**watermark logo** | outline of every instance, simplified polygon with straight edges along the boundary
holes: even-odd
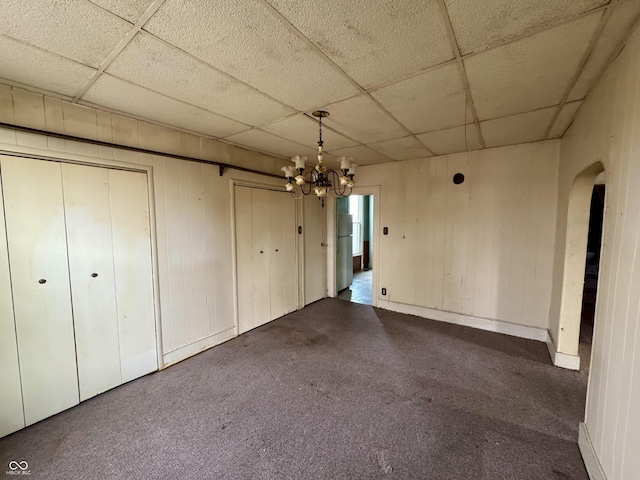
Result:
[[[8,465],[9,470],[4,473],[7,475],[31,475],[31,471],[29,469],[29,465],[27,461],[19,461],[11,460]]]

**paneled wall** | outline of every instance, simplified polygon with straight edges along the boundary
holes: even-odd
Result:
[[[587,398],[586,426],[581,439],[581,451],[588,456],[590,448],[608,480],[616,480],[637,478],[640,467],[640,343],[640,190],[640,62],[640,31],[636,31],[624,49],[587,99],[573,124],[561,142],[559,213],[555,285],[562,285],[562,269],[569,197],[576,176],[595,161],[601,161],[605,167],[606,179],[605,216],[589,384]],[[557,336],[559,324],[557,315],[551,318],[551,332]],[[560,309],[554,304],[554,312]]]
[[[380,245],[380,261],[376,268],[380,289],[387,288],[386,297],[377,292],[379,300],[540,328],[544,332],[548,326],[556,217],[557,174],[559,141],[551,141],[436,157],[421,160],[361,168],[357,185],[381,185],[379,230],[388,226],[388,235],[378,234]],[[465,181],[457,186],[452,180],[455,173],[464,173]]]
[[[149,165],[153,167],[158,255],[158,269],[162,347],[164,364],[173,363],[234,336],[235,328],[233,288],[234,284],[231,209],[231,178],[282,185],[277,179],[231,170],[220,178],[217,166],[178,160],[158,155],[150,155],[0,128],[0,149],[39,152],[55,157],[73,153],[91,159]],[[283,160],[267,156],[175,130],[9,87],[0,85],[0,122],[19,125],[76,136],[200,158],[210,159],[268,171],[277,171]]]

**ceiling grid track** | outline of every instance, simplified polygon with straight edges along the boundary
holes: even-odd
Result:
[[[473,120],[477,130],[481,146],[482,149],[486,148],[484,137],[483,137],[473,98],[471,94],[470,88],[464,65],[449,16],[444,0],[438,0],[439,5],[447,31],[452,49],[453,49],[456,60],[464,87],[466,95],[468,99],[468,105],[471,109]],[[466,133],[467,125],[463,125]],[[465,106],[465,116],[466,114],[466,104]]]
[[[567,100],[573,88],[578,80],[583,69],[591,55],[594,49],[595,45],[608,21],[614,8],[617,4],[619,0],[614,0],[606,6],[597,29],[594,34],[586,50],[573,77],[570,81],[547,127],[544,134],[543,139],[548,139],[551,131]]]
[[[362,93],[399,126],[404,130],[407,135],[412,137],[417,140],[421,145],[422,143],[413,132],[412,132],[373,97],[369,92],[370,89],[365,89],[352,78],[314,43],[301,32],[285,17],[266,0],[258,0],[293,33],[310,47]],[[359,145],[370,147],[358,141]],[[425,145],[428,151],[433,155],[433,152]],[[341,98],[339,101],[346,100]],[[350,96],[348,98],[354,98]],[[382,154],[380,155],[387,156]]]
[[[125,48],[132,41],[135,36],[162,5],[167,0],[155,0],[149,7],[145,13],[127,33],[123,38],[110,53],[102,63],[98,69],[85,85],[81,91],[76,96],[73,101],[77,103],[88,90],[93,85],[106,69]]]
[[[283,0],[227,0],[223,2],[162,0],[47,2],[24,0],[9,4],[3,13],[7,20],[0,35],[0,94],[20,109],[39,108],[36,94],[54,97],[51,114],[59,117],[58,100],[93,108],[285,159],[311,151],[310,132],[317,123],[310,111],[328,108],[333,114],[323,126],[331,139],[327,156],[352,155],[367,166],[562,137],[603,75],[640,25],[640,0],[580,0],[556,3],[533,0],[490,0],[467,3],[462,0],[430,0],[422,2],[311,2],[297,5]]]

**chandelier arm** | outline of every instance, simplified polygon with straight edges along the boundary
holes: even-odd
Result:
[[[311,171],[304,173],[303,172],[303,177],[309,177],[307,178],[309,179],[305,178],[305,184],[299,186],[299,188],[302,194],[306,196],[311,194],[314,181],[313,175],[314,171],[312,169]]]

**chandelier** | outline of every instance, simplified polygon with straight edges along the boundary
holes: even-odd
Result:
[[[291,160],[296,166],[287,165],[281,168],[287,180],[285,187],[286,191],[290,192],[295,199],[300,199],[313,192],[320,200],[323,208],[325,198],[332,189],[337,196],[345,197],[350,195],[355,184],[354,177],[357,166],[351,157],[340,156],[336,159],[340,165],[340,172],[328,169],[323,161],[322,118],[327,117],[329,112],[322,110],[311,112],[314,117],[318,118],[319,132],[317,163],[309,172],[305,172],[307,156],[295,155]]]

